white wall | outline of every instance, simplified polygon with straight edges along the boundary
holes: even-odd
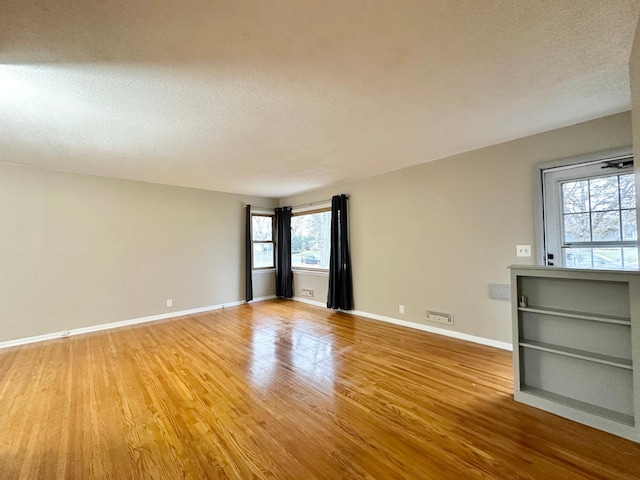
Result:
[[[277,205],[275,200],[70,173],[20,166],[0,165],[0,341],[8,340],[159,314],[244,300],[244,204]],[[272,295],[275,289],[272,278],[267,275],[255,280],[255,297]],[[173,299],[173,308],[165,307],[168,298]]]
[[[456,323],[453,329],[459,332],[511,343],[510,310],[509,303],[488,299],[488,283],[509,283],[508,265],[516,263],[533,263],[533,259],[520,259],[515,256],[515,244],[534,244],[533,166],[537,163],[629,146],[632,142],[630,116],[628,112],[573,126],[564,128],[335,187],[281,199],[281,205],[298,205],[327,199],[338,193],[350,194],[350,220],[355,306],[356,310],[427,324],[425,310],[430,309],[453,313]],[[326,278],[296,273],[295,278],[296,296],[303,287],[314,287],[314,300],[326,302]],[[405,315],[398,314],[398,304],[405,304]]]
[[[276,289],[275,274],[275,270],[259,270],[253,272],[252,278],[253,294],[254,300],[270,296],[274,296]]]
[[[275,200],[8,165],[0,166],[0,341],[242,300],[244,296],[243,273],[244,203],[275,207]],[[424,310],[430,308],[454,313],[457,332],[510,342],[509,303],[488,300],[487,283],[508,283],[507,265],[518,262],[513,249],[516,243],[534,243],[533,220],[532,167],[535,163],[631,145],[631,125],[629,112],[342,185],[280,200],[281,205],[295,205],[329,199],[335,193],[350,193],[351,231],[356,309],[424,324]],[[314,301],[326,302],[327,276],[295,273],[296,297],[302,287],[314,289]],[[275,293],[273,272],[253,275],[255,298]],[[634,80],[634,118],[638,117],[638,80]],[[636,37],[634,72],[638,79],[638,41]],[[398,304],[405,304],[405,315],[398,314]],[[173,308],[165,307],[166,298],[173,298]]]

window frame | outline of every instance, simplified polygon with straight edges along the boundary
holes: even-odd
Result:
[[[316,205],[298,208],[292,211],[292,219],[297,216],[309,215],[319,213],[327,212],[331,213],[331,203],[325,203],[327,204]],[[294,265],[292,260],[292,270],[308,274],[328,275],[329,271],[329,267],[310,267]],[[329,231],[329,243],[331,240],[331,234]]]
[[[567,182],[623,175],[634,172],[633,167],[626,169],[604,171],[600,174],[584,171],[606,162],[629,157],[633,158],[633,147],[626,147],[587,155],[538,164],[534,165],[534,204],[536,247],[535,262],[539,265],[565,267],[562,247],[568,245],[573,248],[610,248],[640,247],[640,241],[630,241],[626,240],[612,241],[570,242],[564,243],[564,224],[562,216],[562,184]],[[559,187],[555,188],[550,193],[548,187],[545,183],[545,174],[555,172],[567,171],[567,175],[559,175],[555,182]],[[556,222],[557,240],[550,239],[547,230],[547,221]],[[552,212],[553,218],[549,217],[546,206],[550,196],[555,196],[555,208]],[[547,253],[551,249],[555,255],[553,260],[547,260]],[[627,271],[627,269],[612,269],[622,271]],[[576,169],[583,169],[582,173]],[[620,207],[620,211],[627,210]]]
[[[251,261],[252,271],[260,271],[275,270],[275,256],[276,252],[275,237],[275,213],[271,213],[259,211],[251,211]],[[253,225],[253,217],[267,217],[271,219],[271,240],[256,240],[252,237],[254,232]],[[256,267],[255,264],[254,246],[256,243],[263,244],[272,244],[272,266],[260,267]]]
[[[560,220],[560,243],[562,248],[590,248],[599,247],[608,248],[629,247],[638,246],[638,241],[629,240],[609,241],[585,241],[581,242],[575,241],[571,242],[567,242],[565,236],[565,222]],[[628,167],[624,169],[614,170],[598,175],[581,175],[581,176],[559,181],[560,186],[566,183],[577,181],[587,181],[616,176],[618,178],[623,175],[633,174],[633,169]],[[620,204],[616,210],[607,210],[602,212],[618,211],[621,215],[623,211],[636,210],[636,207],[630,208],[623,208]],[[559,194],[558,205],[562,206],[564,201],[562,190],[560,187]],[[601,212],[590,208],[588,212],[580,212],[590,215]],[[561,218],[566,213],[558,212]],[[621,238],[622,236],[622,225],[621,227]],[[621,189],[618,186],[618,191]]]

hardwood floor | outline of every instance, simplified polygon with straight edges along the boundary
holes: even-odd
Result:
[[[633,443],[512,401],[511,353],[288,301],[275,300],[172,320],[0,350],[0,479],[166,479],[199,478],[258,479],[468,479],[480,478],[569,479],[640,479],[640,445]]]

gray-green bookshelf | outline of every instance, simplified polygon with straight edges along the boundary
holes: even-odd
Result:
[[[513,321],[514,397],[518,401],[640,443],[640,326],[640,271],[583,270],[553,267],[525,266],[511,266],[511,272]]]

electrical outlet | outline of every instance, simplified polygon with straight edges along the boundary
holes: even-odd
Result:
[[[167,307],[172,307],[173,303],[172,304],[172,299],[167,299],[166,304]]]
[[[516,245],[516,256],[519,257],[531,257],[531,245]]]
[[[399,305],[398,307],[398,311],[400,314],[404,314],[405,312],[404,305]]]

